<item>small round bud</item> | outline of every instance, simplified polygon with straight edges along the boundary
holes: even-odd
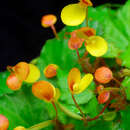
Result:
[[[104,86],[103,85],[100,85],[96,87],[96,90],[99,94],[102,90],[103,92]]]
[[[49,14],[44,16],[43,16],[41,20],[41,25],[46,28],[47,27],[49,27],[56,23],[57,19],[55,15],[51,14]]]
[[[108,101],[110,97],[110,92],[108,91],[103,91],[99,94],[98,98],[98,102],[101,104],[102,104]]]
[[[54,64],[49,64],[44,70],[43,72],[46,78],[52,78],[56,76],[57,74],[57,72],[58,66]]]
[[[111,81],[113,77],[112,75],[112,71],[108,68],[104,66],[99,68],[98,68],[95,73],[94,76],[95,74],[95,79],[100,83],[106,84],[107,83]]]
[[[0,114],[0,130],[7,130],[9,126],[9,123],[8,119],[4,116]]]
[[[20,126],[17,127],[12,130],[26,130],[24,127]]]
[[[14,74],[13,73],[7,78],[6,83],[9,89],[10,88],[12,90],[19,90],[20,89],[22,85],[22,81],[20,81],[18,77]]]

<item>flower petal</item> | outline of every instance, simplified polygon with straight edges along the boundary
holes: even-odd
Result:
[[[84,20],[86,16],[86,8],[82,8],[79,4],[70,4],[66,6],[62,9],[61,16],[62,22],[67,25],[71,26],[75,26],[81,24]]]
[[[78,94],[84,91],[89,85],[92,81],[93,79],[93,75],[89,73],[87,74],[83,77],[79,83],[79,84],[76,85],[76,83],[73,88],[74,92],[74,94]]]
[[[73,85],[80,82],[81,76],[80,75],[80,71],[76,68],[72,68],[70,72],[69,71],[68,79],[68,83],[70,91],[73,93]]]
[[[32,87],[32,93],[38,98],[44,100],[48,102],[52,101],[54,99],[55,95],[56,92],[54,91],[56,91],[54,86],[50,83],[46,81],[39,81],[35,83],[34,83]]]
[[[28,76],[26,80],[24,81],[28,83],[33,83],[39,79],[40,77],[40,72],[38,68],[34,65],[33,64],[29,64],[29,67],[30,71]]]
[[[108,48],[107,42],[101,37],[99,36],[92,36],[87,39],[89,40],[86,40],[86,49],[92,56],[99,57],[103,55],[107,52]]]

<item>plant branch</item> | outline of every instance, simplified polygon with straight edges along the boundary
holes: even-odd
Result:
[[[39,130],[48,126],[52,124],[53,124],[53,120],[46,120],[48,121],[44,121],[40,123],[30,127],[30,128],[25,129],[27,130]]]
[[[105,105],[99,114],[93,118],[88,118],[87,121],[92,121],[98,119],[103,113],[110,103],[112,99],[111,97],[110,99]]]
[[[79,115],[75,113],[68,110],[68,109],[58,102],[57,103],[57,104],[61,110],[69,116],[73,118],[78,120],[82,120],[82,117]]]

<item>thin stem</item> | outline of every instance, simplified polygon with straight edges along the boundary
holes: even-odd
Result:
[[[104,88],[104,90],[117,91],[122,91],[120,90],[122,89],[118,88],[106,87],[108,88]]]
[[[12,68],[14,67],[11,66],[7,66],[7,70],[10,72],[14,72]]]
[[[119,80],[117,80],[114,76],[113,79],[120,87],[121,85],[121,84]]]
[[[79,115],[73,112],[72,112],[65,107],[61,104],[58,102],[57,103],[58,107],[65,113],[69,116],[73,118],[78,120],[82,120],[82,117]]]
[[[86,7],[86,25],[88,28],[88,7]]]
[[[51,25],[51,29],[52,29],[54,34],[57,39],[59,39],[59,38],[54,25]]]
[[[30,128],[25,129],[27,130],[38,130],[46,127],[52,124],[53,124],[53,120],[46,120],[48,121],[44,121],[40,123],[30,127]]]
[[[78,49],[76,49],[76,51],[79,61],[80,59],[80,57]]]
[[[51,102],[56,112],[56,121],[58,118],[58,112],[54,101]]]
[[[92,121],[98,119],[103,113],[110,103],[112,99],[111,97],[110,99],[105,105],[99,114],[93,118],[87,119],[87,121]]]
[[[72,96],[72,98],[76,106],[82,115],[85,122],[86,122],[86,119],[84,113],[83,113],[75,99],[73,94],[71,94]]]

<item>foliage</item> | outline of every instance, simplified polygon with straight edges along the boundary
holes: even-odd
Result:
[[[77,55],[75,50],[70,50],[68,47],[68,38],[64,38],[66,32],[71,32],[75,30],[85,26],[85,21],[81,25],[72,27],[68,26],[64,27],[58,34],[59,38],[58,41],[56,38],[47,40],[41,51],[40,56],[37,60],[36,65],[40,70],[40,74],[41,76],[39,80],[44,80],[48,81],[54,85],[55,87],[60,89],[61,97],[60,95],[59,102],[62,104],[68,109],[73,112],[79,114],[79,110],[75,106],[70,93],[67,83],[67,77],[69,72],[73,67],[77,67],[81,71],[83,70],[79,64]],[[115,58],[119,58],[122,60],[122,64],[121,68],[123,67],[130,68],[130,62],[129,58],[130,50],[130,17],[130,1],[127,1],[125,5],[116,10],[116,11],[106,7],[106,4],[95,8],[89,7],[89,26],[95,29],[97,34],[107,40],[109,48],[108,52],[102,57],[106,60],[115,60]],[[51,119],[55,117],[55,112],[53,107],[49,104],[45,103],[41,100],[37,99],[32,95],[31,89],[32,83],[23,83],[22,88],[18,91],[13,91],[9,89],[6,84],[6,80],[9,74],[8,72],[2,72],[0,75],[0,113],[4,115],[9,119],[10,125],[9,130],[11,130],[15,127],[19,125],[25,126],[27,128],[33,125],[41,122],[47,120]],[[129,130],[130,109],[129,105],[126,109],[121,111],[117,113],[121,120],[119,123],[117,119],[115,119],[112,121],[107,121],[103,120],[102,115],[97,121],[88,122],[87,128],[91,130],[103,130],[101,129],[110,130],[120,130],[118,129]],[[86,114],[92,117],[96,116],[100,111],[103,106],[99,105],[94,92],[96,84],[93,81],[90,86],[82,93],[78,95],[75,95],[77,102]],[[75,126],[75,130],[83,129],[84,130],[86,129],[82,122],[67,116],[58,108],[59,113],[58,118],[63,124],[73,123]],[[56,77],[49,79],[44,76],[43,71],[48,64],[55,64],[59,66],[58,73]],[[127,100],[130,100],[130,77],[125,77],[122,84],[124,87],[126,92]],[[80,56],[82,56],[85,51],[83,47],[79,49]],[[49,126],[43,130],[49,130],[53,129],[53,126]],[[96,60],[91,55],[87,55],[93,60],[90,62],[94,62]],[[110,66],[113,64],[111,62]]]

